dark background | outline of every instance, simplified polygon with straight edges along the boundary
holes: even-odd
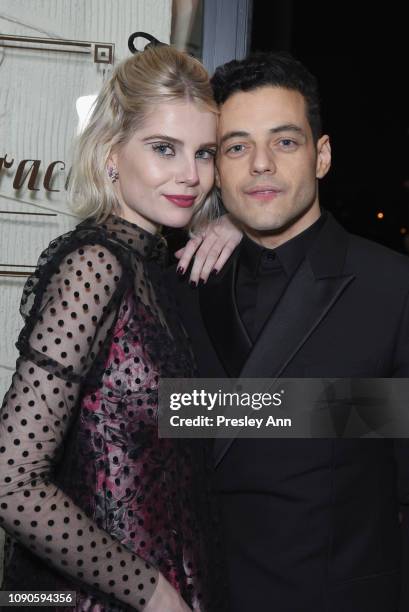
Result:
[[[409,252],[409,170],[408,166],[409,114],[409,22],[404,15],[405,3],[382,3],[378,6],[369,3],[362,9],[362,3],[336,2],[316,3],[287,0],[253,0],[253,11],[251,50],[286,50],[299,59],[317,76],[320,86],[324,128],[331,138],[333,154],[332,168],[320,186],[320,201],[348,230],[376,241],[402,252]],[[383,220],[377,217],[378,212],[384,212]]]

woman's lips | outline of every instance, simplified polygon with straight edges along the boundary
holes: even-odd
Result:
[[[179,207],[186,208],[192,207],[195,201],[196,197],[197,196],[175,195],[168,195],[164,194],[164,197]]]

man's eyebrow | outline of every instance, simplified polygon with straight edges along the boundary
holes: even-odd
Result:
[[[305,135],[305,134],[304,130],[300,127],[294,124],[285,124],[269,129],[270,133],[276,134],[277,133],[290,131],[299,133],[303,135]]]
[[[300,127],[294,124],[284,124],[270,129],[269,132],[273,134],[289,131],[295,132],[305,136],[304,130]],[[236,130],[225,133],[220,140],[220,144],[222,144],[226,141],[232,138],[246,138],[250,136],[250,133],[245,131],[239,130]]]
[[[154,134],[143,138],[142,141],[144,142],[152,140],[160,140],[167,141],[173,144],[184,145],[183,141],[165,134]],[[206,142],[208,143],[203,143],[198,146],[199,149],[204,148],[217,148],[217,142]]]
[[[220,144],[222,144],[227,140],[237,137],[249,137],[250,135],[248,132],[244,131],[239,131],[235,130],[237,131],[231,131],[224,134],[220,140]]]

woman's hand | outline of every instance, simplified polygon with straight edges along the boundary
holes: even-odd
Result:
[[[190,607],[185,602],[176,590],[166,579],[161,573],[159,573],[157,586],[147,605],[143,608],[143,612],[192,612]]]
[[[185,246],[174,254],[179,259],[178,270],[178,274],[184,274],[194,255],[194,261],[190,276],[190,281],[198,285],[199,281],[206,282],[210,274],[214,269],[217,273],[224,265],[240,241],[243,235],[241,231],[234,223],[230,215],[226,214],[218,219],[208,224],[200,236],[197,236],[189,240]]]

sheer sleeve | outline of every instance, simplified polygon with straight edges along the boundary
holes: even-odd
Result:
[[[53,471],[61,451],[63,442],[77,407],[81,386],[92,366],[105,337],[115,322],[116,310],[113,306],[118,300],[124,277],[121,263],[105,245],[86,245],[63,257],[43,284],[42,291],[36,294],[29,318],[18,342],[20,353],[12,383],[3,403],[0,422],[0,524],[15,538],[55,568],[99,593],[119,601],[125,607],[141,610],[149,600],[157,584],[157,571],[99,527],[53,482]]]

